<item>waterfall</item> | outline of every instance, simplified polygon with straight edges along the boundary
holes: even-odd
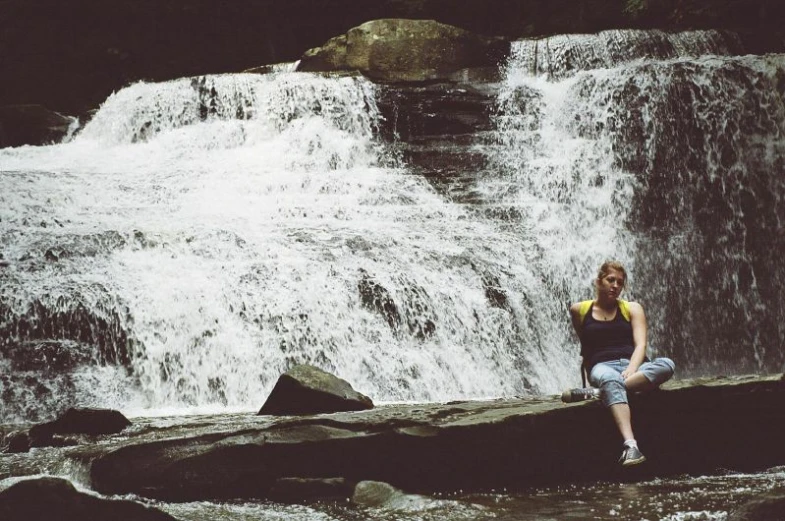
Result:
[[[607,31],[598,35],[553,37],[539,41],[517,42],[508,66],[506,82],[500,97],[499,140],[504,150],[495,157],[500,175],[487,181],[488,190],[519,208],[541,246],[543,267],[537,269],[575,298],[587,285],[600,258],[617,258],[630,265],[633,283],[626,297],[638,299],[647,310],[653,354],[666,354],[677,360],[681,376],[783,370],[785,331],[782,286],[784,276],[782,221],[785,190],[785,55],[735,56],[734,36],[713,31],[665,35],[659,32]],[[549,59],[533,65],[533,48],[551,48]],[[583,59],[565,60],[553,51],[568,40],[572,43],[560,54]],[[631,41],[622,54],[606,42]]]
[[[442,200],[424,179],[410,175],[375,134],[379,121],[372,84],[360,78],[332,78],[280,72],[269,76],[232,75],[133,85],[111,96],[72,143],[48,147],[3,150],[2,251],[12,264],[2,272],[5,364],[13,369],[3,381],[5,416],[28,416],[74,401],[140,412],[259,408],[280,373],[294,363],[314,363],[345,378],[376,400],[435,400],[515,394],[542,387],[557,388],[558,379],[545,364],[541,346],[548,345],[548,328],[534,328],[536,308],[525,297],[539,282],[528,269],[527,249],[519,240],[473,219],[466,209]],[[27,363],[29,353],[45,350],[63,358],[63,374],[31,387],[30,378],[48,371],[45,362]]]
[[[705,55],[732,55],[743,54],[743,46],[736,34],[728,31],[701,30],[672,33],[656,30],[608,30],[593,34],[582,34],[560,35],[545,38],[525,40],[517,43],[513,56],[515,68],[536,76],[546,75],[552,78],[568,77],[578,71],[610,68],[636,61],[664,60],[683,57],[697,57]]]
[[[555,48],[557,39],[517,42],[496,96],[492,131],[479,133],[473,147],[487,158],[487,167],[472,179],[472,202],[452,201],[406,164],[380,130],[387,124],[376,105],[377,87],[359,76],[327,77],[281,70],[266,74],[234,74],[130,85],[112,95],[70,143],[0,150],[0,282],[0,421],[46,418],[72,404],[118,408],[131,415],[259,409],[280,374],[294,363],[313,363],[344,378],[376,401],[445,400],[556,392],[578,382],[578,348],[567,319],[567,304],[589,296],[596,267],[608,257],[626,262],[632,275],[628,298],[640,301],[648,312],[652,353],[674,357],[682,374],[780,370],[783,362],[782,246],[785,56],[739,56],[732,34],[708,32],[675,35],[617,31],[571,38],[570,56],[602,56],[581,61],[533,58],[532,49]]]

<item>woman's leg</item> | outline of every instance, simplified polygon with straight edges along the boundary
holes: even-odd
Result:
[[[631,425],[631,413],[629,405],[626,403],[617,403],[609,407],[612,417],[624,441],[633,440],[635,439]]]
[[[629,365],[626,361],[615,361],[596,364],[592,369],[589,379],[591,384],[600,388],[603,404],[609,408],[613,419],[624,441],[634,441],[634,435],[631,424],[631,413],[627,398],[627,387],[620,373]]]
[[[628,402],[626,388],[624,381],[621,376],[621,372],[626,368],[627,361],[617,361],[597,363],[591,370],[589,377],[589,381],[593,386],[598,387],[601,391],[601,396],[604,406],[609,407],[615,404]]]
[[[646,362],[640,366],[639,370],[624,381],[627,390],[637,392],[650,390],[658,387],[663,383],[667,381],[673,376],[675,369],[675,364],[671,359],[664,357],[660,357],[650,362]]]
[[[631,414],[627,399],[627,387],[620,373],[627,366],[618,361],[596,364],[592,369],[589,379],[591,384],[600,388],[603,404],[610,409],[611,414],[620,433],[625,441],[634,439],[631,423]]]

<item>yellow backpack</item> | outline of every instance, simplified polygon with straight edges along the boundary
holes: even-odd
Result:
[[[586,300],[580,302],[579,315],[581,326],[585,320],[585,318],[592,306],[594,300]],[[618,301],[619,309],[624,319],[629,322],[631,321],[631,317],[630,313],[629,304],[627,301],[619,299]]]

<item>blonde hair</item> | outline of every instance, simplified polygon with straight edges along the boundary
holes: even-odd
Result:
[[[622,286],[622,290],[626,287],[627,281],[627,275],[626,271],[624,267],[620,262],[616,261],[606,261],[600,266],[597,277],[597,281],[600,281],[609,274],[610,270],[614,270],[620,272],[624,278],[624,282]]]

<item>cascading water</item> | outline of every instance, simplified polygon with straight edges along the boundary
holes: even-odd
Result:
[[[73,142],[57,146],[2,151],[3,253],[12,264],[3,270],[3,319],[7,372],[3,380],[3,419],[43,416],[68,402],[118,407],[131,413],[259,407],[280,373],[293,363],[313,362],[347,379],[376,400],[427,400],[515,394],[535,386],[555,388],[558,379],[550,374],[539,346],[548,345],[547,330],[525,326],[534,309],[519,302],[538,282],[528,268],[527,250],[518,238],[496,232],[491,224],[473,221],[466,210],[441,200],[426,182],[399,167],[374,135],[378,120],[372,83],[356,78],[330,78],[286,73],[267,76],[235,75],[131,86],[112,96]],[[26,354],[48,349],[62,359],[70,379],[31,382],[46,370],[46,361],[25,365]],[[79,358],[85,344],[97,349]]]
[[[539,52],[533,66],[532,47],[556,49],[555,40],[517,42],[499,91],[494,131],[482,136],[489,167],[474,179],[472,204],[451,203],[397,158],[395,145],[381,140],[375,86],[359,77],[324,77],[292,72],[217,76],[129,86],[111,97],[72,142],[57,146],[0,150],[0,241],[5,267],[0,267],[0,421],[47,418],[71,403],[115,407],[129,414],[258,409],[280,373],[294,363],[313,363],[338,374],[375,400],[440,400],[554,392],[577,382],[577,348],[566,317],[567,303],[588,296],[596,266],[607,257],[627,262],[633,278],[629,296],[642,301],[649,315],[653,348],[678,360],[681,375],[715,371],[780,370],[783,361],[782,228],[785,57],[735,57],[734,38],[721,32],[680,35],[616,31],[586,38],[571,37],[573,58],[563,63]],[[577,48],[605,58],[576,62]],[[503,212],[477,212],[481,206],[505,208]]]
[[[634,282],[629,296],[640,299],[648,311],[651,345],[677,360],[681,375],[781,371],[785,360],[783,285],[785,270],[782,227],[785,162],[785,55],[731,56],[741,49],[733,34],[708,31],[674,34],[635,31],[608,31],[596,35],[555,37],[537,41],[523,41],[516,44],[500,99],[499,133],[506,150],[495,156],[499,176],[485,181],[487,191],[520,208],[525,226],[531,228],[542,250],[540,272],[573,299],[588,285],[599,258],[619,258],[631,267]]]

